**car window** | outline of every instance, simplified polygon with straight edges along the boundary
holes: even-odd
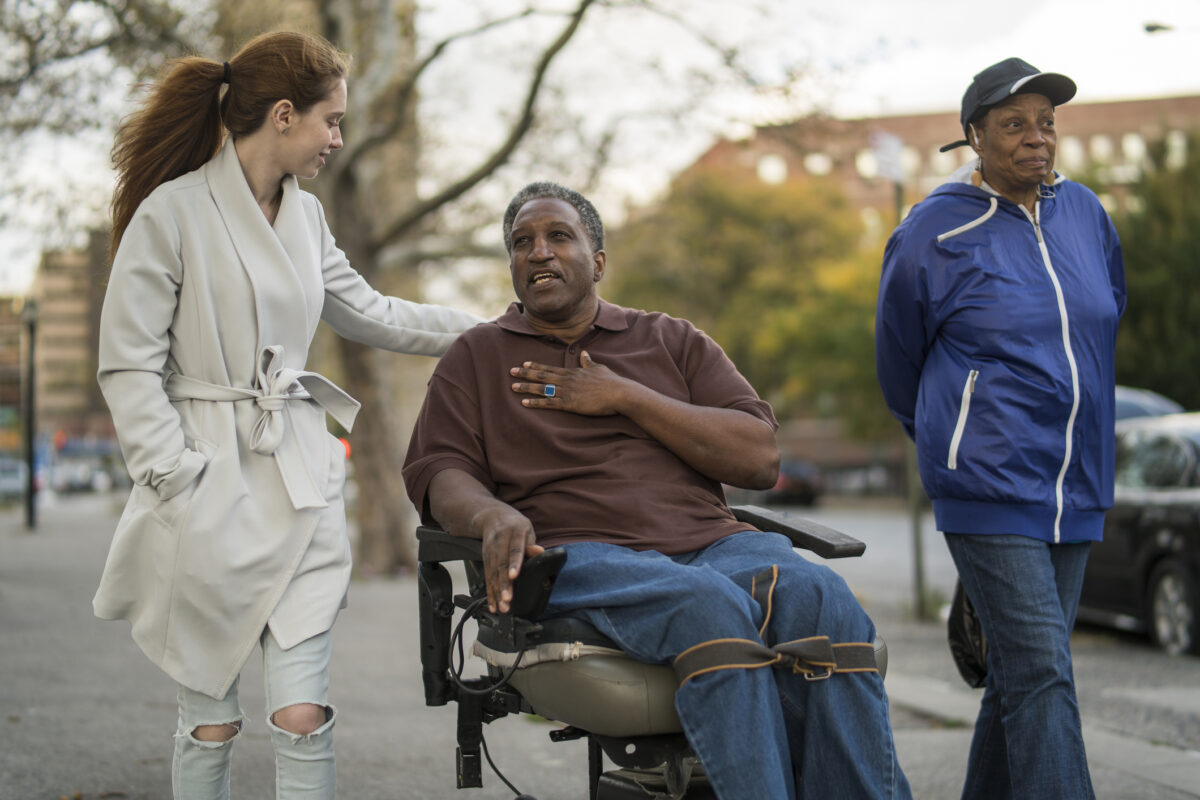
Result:
[[[1128,431],[1118,438],[1115,477],[1117,485],[1134,488],[1162,488],[1185,485],[1194,471],[1195,454],[1192,448],[1171,436],[1135,431]]]

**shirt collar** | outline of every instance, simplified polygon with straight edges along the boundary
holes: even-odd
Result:
[[[602,300],[598,299],[599,308],[597,316],[592,325],[592,329],[602,329],[610,331],[622,331],[628,329],[628,321],[622,308]],[[542,336],[546,334],[536,330],[529,324],[523,314],[523,305],[518,302],[513,302],[502,316],[495,321],[502,329],[518,334],[534,336]]]

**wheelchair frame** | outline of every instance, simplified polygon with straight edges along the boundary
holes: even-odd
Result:
[[[507,684],[501,668],[489,667],[488,677],[464,679],[452,673],[452,624],[456,609],[473,613],[481,627],[491,627],[507,645],[520,652],[541,642],[546,629],[533,620],[543,612],[566,554],[552,549],[526,562],[515,583],[510,613],[493,614],[481,603],[486,596],[481,541],[451,535],[437,527],[421,526],[417,531],[421,659],[425,698],[427,706],[443,706],[452,701],[458,703],[456,765],[457,787],[462,788],[482,787],[483,726],[510,714],[536,713],[521,693]],[[589,800],[619,800],[651,797],[641,783],[648,768],[662,767],[664,793],[657,797],[715,798],[699,770],[683,734],[623,737],[605,736],[567,725],[548,734],[554,743],[586,738],[589,748]],[[792,517],[754,505],[731,506],[737,519],[757,528],[783,533],[798,548],[809,550],[824,558],[857,557],[864,552],[866,544],[850,536],[807,519]],[[444,563],[462,561],[466,567],[468,595],[454,595],[453,580]],[[604,756],[621,769],[604,772]],[[881,672],[886,666],[886,650],[882,651]]]

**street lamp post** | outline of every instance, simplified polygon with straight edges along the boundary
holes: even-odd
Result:
[[[36,301],[31,298],[25,301],[20,314],[20,320],[25,325],[27,332],[26,364],[24,394],[24,453],[27,466],[27,480],[25,496],[26,506],[26,525],[29,530],[36,529],[36,496],[37,490],[35,464],[36,417],[35,408],[35,346],[38,311]]]

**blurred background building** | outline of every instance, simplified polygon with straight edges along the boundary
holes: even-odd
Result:
[[[756,173],[763,182],[779,183],[796,178],[828,177],[840,184],[869,230],[885,237],[895,225],[895,176],[902,182],[904,211],[941,183],[959,165],[975,158],[970,148],[963,147],[943,153],[938,148],[961,137],[958,111],[851,119],[811,117],[780,125],[759,128],[748,139],[718,141],[694,164],[697,168],[733,165]],[[1125,187],[1141,177],[1151,142],[1166,142],[1169,167],[1183,164],[1188,134],[1200,127],[1200,95],[1093,103],[1067,103],[1056,110],[1056,124],[1060,131],[1055,167],[1060,173],[1093,186],[1110,212],[1124,211]]]

